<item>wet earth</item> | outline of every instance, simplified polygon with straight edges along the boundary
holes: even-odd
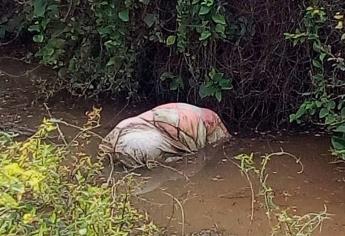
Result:
[[[158,167],[151,170],[140,170],[136,171],[145,182],[135,191],[134,205],[140,209],[148,212],[153,221],[164,229],[167,235],[231,235],[271,235],[271,227],[261,201],[257,194],[259,190],[259,184],[253,178],[253,190],[255,194],[255,198],[252,221],[252,192],[248,181],[237,166],[238,162],[233,157],[242,153],[253,153],[259,163],[261,154],[283,151],[293,154],[299,158],[303,164],[303,173],[294,159],[287,156],[281,156],[273,157],[266,170],[269,176],[267,181],[274,191],[275,201],[279,207],[297,215],[322,211],[326,208],[331,217],[322,224],[321,231],[317,229],[313,235],[328,235],[336,236],[345,235],[345,163],[335,163],[329,149],[330,145],[328,135],[304,132],[299,134],[287,135],[278,134],[274,135],[264,134],[258,135],[254,138],[246,138],[234,136],[233,140],[229,143],[215,147],[209,147],[197,154],[169,166]],[[25,74],[27,70],[34,68],[34,66],[13,60],[0,58],[0,130],[15,132],[24,137],[32,134],[44,117],[48,117],[47,109],[42,103],[33,99],[35,90],[32,86],[32,79],[48,79],[44,71],[36,70],[36,76]],[[53,117],[65,120],[76,125],[82,125],[85,121],[85,112],[91,109],[94,104],[75,100],[62,96],[57,96],[48,106]],[[116,123],[122,119],[139,113],[152,107],[119,105],[109,102],[102,105],[102,127],[96,131],[102,135],[106,135]],[[66,135],[74,135],[65,128]]]

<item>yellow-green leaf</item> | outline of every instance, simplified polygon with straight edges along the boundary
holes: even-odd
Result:
[[[340,20],[344,19],[344,15],[343,15],[338,12],[337,12],[335,16],[334,15],[334,19],[339,20]]]
[[[9,194],[5,193],[0,193],[0,206],[4,206],[10,208],[16,208],[18,205],[17,201],[11,196]]]
[[[338,21],[338,22],[335,28],[340,30],[344,28],[343,21]]]
[[[166,45],[168,46],[172,46],[171,45],[175,44],[176,38],[176,36],[172,35],[168,36],[168,37],[166,41]]]

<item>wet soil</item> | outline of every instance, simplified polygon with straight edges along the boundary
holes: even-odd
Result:
[[[228,144],[203,150],[194,157],[172,164],[171,168],[159,167],[149,171],[143,170],[136,171],[148,180],[136,192],[135,205],[139,208],[148,212],[153,221],[166,229],[166,235],[181,235],[183,230],[187,235],[204,230],[200,235],[270,235],[271,228],[263,207],[258,198],[254,205],[254,220],[250,221],[251,211],[251,191],[247,179],[242,175],[233,158],[236,154],[245,153],[254,153],[259,162],[262,154],[280,151],[282,149],[301,158],[304,168],[302,173],[298,173],[300,166],[296,164],[295,160],[286,156],[273,157],[266,170],[269,175],[268,183],[274,190],[276,203],[283,209],[288,208],[292,213],[300,215],[311,212],[320,212],[326,206],[329,213],[333,214],[330,220],[324,222],[321,232],[317,231],[315,235],[345,236],[345,165],[330,163],[333,159],[329,150],[329,137],[325,135],[315,134],[267,135],[263,134],[254,138],[242,138],[236,137]],[[8,60],[0,60],[0,130],[16,132],[23,136],[32,134],[44,117],[48,117],[48,112],[42,103],[34,100],[36,90],[32,87],[32,79],[47,78],[43,70],[34,77],[24,75],[26,71],[34,66]],[[93,103],[76,101],[65,96],[57,96],[48,106],[53,117],[60,118],[77,125],[82,125],[85,121],[85,112],[92,108]],[[127,106],[109,102],[102,105],[102,127],[96,131],[104,136],[120,120],[151,108],[151,106]],[[253,179],[255,195],[258,191],[258,184]],[[73,135],[72,131],[65,129],[67,137]],[[95,150],[97,145],[92,146]]]

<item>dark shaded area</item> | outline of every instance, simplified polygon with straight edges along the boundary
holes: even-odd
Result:
[[[204,48],[192,34],[187,53],[195,57],[193,62],[183,54],[177,53],[175,49],[160,43],[145,41],[141,36],[148,34],[143,26],[135,27],[136,31],[131,31],[130,35],[136,45],[135,61],[132,76],[138,84],[138,95],[130,102],[139,102],[148,101],[155,104],[171,101],[183,101],[212,108],[218,112],[232,129],[264,129],[289,128],[288,116],[297,110],[299,106],[306,98],[301,94],[310,92],[312,88],[312,83],[310,78],[311,60],[313,56],[308,43],[294,47],[291,42],[285,40],[284,33],[293,31],[301,26],[305,9],[309,5],[308,1],[297,2],[280,0],[274,1],[252,0],[248,1],[218,1],[218,4],[226,9],[227,17],[231,30],[229,37],[224,43],[216,41]],[[226,77],[232,79],[233,89],[225,92],[222,100],[219,104],[214,98],[201,99],[198,94],[199,89],[204,80],[203,76],[211,67],[215,67],[224,73]],[[159,31],[166,36],[176,31],[176,1],[152,1],[145,11],[158,14],[160,18]],[[180,75],[185,87],[177,92],[169,89],[169,85],[159,79],[164,71]],[[326,27],[323,33],[328,42],[336,49],[336,53],[344,53],[344,46],[335,40],[338,33],[331,27]],[[127,90],[110,95],[109,90],[97,96],[98,101],[104,101],[111,98],[127,103]],[[325,6],[331,17],[337,10],[345,8],[343,1],[319,1],[318,6]],[[93,54],[102,55],[98,54],[100,42],[97,38],[91,38]],[[3,1],[1,10],[8,13],[14,6],[12,1]],[[19,35],[17,42],[28,42],[29,37],[23,30]],[[88,66],[97,60],[93,57],[81,60],[82,66]],[[86,73],[80,73],[79,77],[88,78],[92,75],[92,71],[100,71],[96,66]],[[76,7],[70,15],[82,16],[89,14]],[[7,33],[3,43],[17,37],[15,33]],[[141,20],[138,13],[138,18],[134,18],[137,24]],[[73,45],[66,51],[70,52],[77,45]],[[74,76],[66,80],[73,83]],[[98,85],[97,81],[92,83],[93,88]],[[82,92],[75,88],[74,93]],[[83,1],[82,6],[88,5]],[[76,78],[75,83],[81,82]]]

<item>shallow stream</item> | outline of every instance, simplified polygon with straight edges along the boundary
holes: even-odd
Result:
[[[334,215],[322,225],[322,230],[314,235],[336,236],[345,235],[345,164],[334,164],[329,149],[329,137],[322,134],[305,134],[278,135],[261,134],[254,138],[242,138],[236,137],[227,145],[204,149],[196,156],[176,163],[169,167],[159,167],[149,171],[138,171],[142,176],[147,178],[147,182],[136,191],[138,195],[135,201],[137,207],[148,212],[153,221],[167,230],[167,235],[181,235],[182,231],[188,234],[206,229],[213,229],[225,235],[270,235],[271,228],[262,204],[258,200],[254,204],[254,218],[251,222],[252,207],[251,202],[252,195],[249,183],[234,161],[233,157],[241,153],[254,153],[257,158],[266,153],[278,152],[282,149],[299,157],[304,167],[303,172],[299,173],[300,167],[293,158],[283,156],[273,157],[267,168],[268,178],[268,184],[274,189],[275,199],[281,209],[289,208],[294,214],[302,215],[306,213],[322,211],[327,206],[327,212]],[[10,78],[6,73],[21,75],[34,66],[4,60],[0,60],[0,70],[7,72],[0,74],[0,129],[11,130],[28,136],[41,121],[44,116],[48,116],[46,108],[39,102],[33,103],[33,90],[27,75]],[[75,101],[62,97],[58,97],[49,105],[51,114],[56,118],[60,118],[77,125],[82,125],[85,121],[85,112],[92,108],[93,104]],[[102,118],[103,127],[96,131],[105,136],[119,120],[139,113],[152,107],[119,106],[108,103],[103,105]],[[258,184],[253,180],[255,194],[258,194]],[[37,76],[33,79],[42,78]]]

